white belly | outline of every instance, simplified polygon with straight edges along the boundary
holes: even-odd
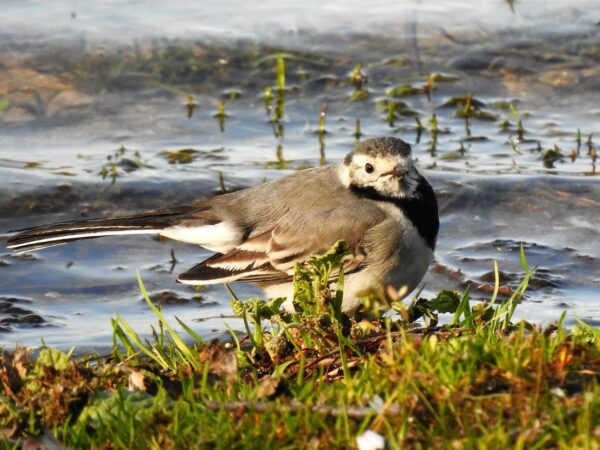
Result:
[[[405,297],[417,288],[433,259],[433,253],[420,237],[416,236],[414,240],[408,240],[413,244],[402,249],[401,253],[397,257],[397,261],[390,261],[381,266],[374,266],[346,276],[344,282],[344,293],[342,310],[347,313],[352,313],[361,305],[361,294],[370,288],[377,287],[382,283],[392,286],[400,292],[402,297]],[[293,283],[285,283],[262,288],[269,298],[283,297],[287,299],[283,306],[286,311],[293,312]]]

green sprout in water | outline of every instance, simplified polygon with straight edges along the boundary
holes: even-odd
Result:
[[[285,169],[287,164],[283,156],[283,146],[279,143],[276,149],[276,153],[277,165],[278,169]]]
[[[393,127],[396,119],[400,116],[417,116],[418,112],[410,108],[408,104],[402,101],[390,98],[384,98],[376,103],[375,106],[378,111],[382,111],[385,115],[385,119],[389,126]]]
[[[318,133],[319,148],[320,154],[320,165],[324,165],[327,163],[326,159],[325,150],[325,134],[323,133]]]
[[[518,137],[512,136],[509,140],[510,143],[513,151],[517,154],[522,156],[522,152],[520,148],[520,141]]]
[[[280,142],[276,148],[276,160],[273,162],[268,162],[266,165],[267,168],[271,168],[274,167],[279,170],[284,170],[288,168],[288,161],[285,160],[283,153],[283,146]]]
[[[304,69],[305,68],[300,67],[295,73],[298,78],[302,81],[305,81],[309,79],[311,75],[311,74]]]
[[[357,64],[350,73],[348,78],[351,84],[358,90],[362,89],[364,84],[367,82],[367,78],[366,74],[362,71],[362,64]]]
[[[263,96],[266,112],[268,114],[270,114],[272,109],[272,90],[271,86],[266,86],[263,92]]]
[[[231,88],[223,91],[223,97],[231,101],[237,100],[241,98],[243,94],[242,90],[235,88]]]
[[[227,190],[225,184],[224,175],[222,171],[220,171],[218,172],[219,178],[219,193],[223,194],[227,192]]]
[[[355,127],[353,136],[354,136],[356,140],[360,140],[361,136],[363,135],[361,131],[361,123],[359,118],[356,118],[355,123]]]
[[[437,116],[434,112],[428,121],[429,125],[429,129],[431,137],[430,143],[429,150],[432,155],[434,154],[437,148],[438,135],[440,131],[438,124]]]
[[[326,128],[326,118],[328,110],[328,108],[327,104],[326,104],[322,106],[322,107],[319,114],[319,119],[318,124],[317,133],[321,135],[327,133]]]
[[[188,119],[191,119],[198,104],[194,96],[190,94],[191,95],[188,95],[186,104],[187,114]]]
[[[285,64],[285,60],[283,54],[278,54],[276,58],[275,75],[276,73],[276,87],[278,91],[284,91],[286,88]]]
[[[563,153],[559,146],[555,144],[554,147],[546,151],[542,156],[543,163],[546,168],[550,169],[554,169],[556,165],[554,165],[557,161],[561,161],[564,157]]]
[[[508,107],[510,112],[514,119],[517,125],[517,134],[519,141],[522,141],[524,137],[525,129],[524,129],[521,116],[516,109],[512,103],[509,103]]]
[[[273,131],[274,137],[278,139],[282,139],[284,137],[285,129],[283,122],[279,121],[275,121],[272,123],[273,127]]]
[[[273,112],[271,122],[276,123],[280,123],[283,119],[285,115],[285,90],[277,90],[275,100],[275,107],[273,108]]]
[[[363,72],[361,64],[357,64],[354,68],[350,73],[348,77],[348,81],[353,85],[354,89],[353,93],[350,95],[349,99],[352,101],[358,101],[367,98],[370,94],[369,90],[364,87],[367,81],[367,75]]]
[[[416,123],[415,130],[417,134],[416,137],[416,144],[420,143],[420,139],[422,134],[425,129],[425,127],[418,116],[415,116],[415,121]]]
[[[218,121],[220,131],[223,132],[225,131],[225,121],[228,116],[225,111],[225,104],[224,100],[220,99],[218,103],[218,109],[217,113],[214,114],[214,117],[216,117]]]

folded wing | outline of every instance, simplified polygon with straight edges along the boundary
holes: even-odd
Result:
[[[362,202],[343,206],[307,215],[299,215],[287,214],[283,220],[276,224],[272,228],[250,237],[226,253],[216,254],[178,276],[178,281],[188,284],[210,284],[228,282],[281,283],[292,281],[294,265],[314,254],[323,254],[339,240],[343,240],[347,242],[352,253],[344,261],[344,272],[349,273],[357,270],[368,263],[368,257],[363,244],[368,232],[385,218],[385,213],[375,205]],[[355,221],[347,221],[348,217],[354,217]]]

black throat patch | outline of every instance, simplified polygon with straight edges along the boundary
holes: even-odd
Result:
[[[418,185],[414,197],[410,198],[394,198],[383,196],[371,187],[360,187],[353,185],[350,186],[351,191],[360,196],[374,200],[392,203],[402,210],[405,215],[417,229],[419,234],[430,248],[434,251],[439,227],[439,220],[437,200],[433,189],[424,177],[419,176],[418,181]]]

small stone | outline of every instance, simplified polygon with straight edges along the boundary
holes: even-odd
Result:
[[[171,291],[163,291],[151,294],[150,298],[153,303],[158,303],[163,305],[180,304],[184,304],[190,302],[190,299],[181,296]]]
[[[381,450],[385,449],[385,438],[379,434],[370,430],[366,430],[363,434],[356,437],[357,448],[360,450]]]

